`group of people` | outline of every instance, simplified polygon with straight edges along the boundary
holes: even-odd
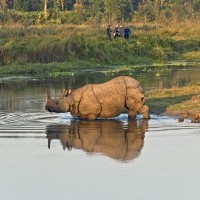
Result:
[[[129,39],[129,36],[131,32],[130,28],[127,27],[123,28],[123,26],[116,25],[113,31],[110,24],[107,26],[106,33],[107,31],[107,36],[109,40],[112,40],[112,35],[115,40],[117,37],[124,37],[125,39]]]

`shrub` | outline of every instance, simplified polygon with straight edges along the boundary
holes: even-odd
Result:
[[[165,60],[166,58],[166,56],[162,48],[158,46],[159,47],[154,47],[151,52],[152,53],[150,53],[153,58],[160,60]]]

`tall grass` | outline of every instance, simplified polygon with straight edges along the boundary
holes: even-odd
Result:
[[[22,64],[24,65],[34,63],[72,62],[79,60],[102,64],[132,64],[143,58],[144,62],[148,61],[161,62],[163,61],[185,59],[187,54],[187,60],[193,57],[191,52],[198,52],[200,49],[200,24],[196,24],[188,23],[184,24],[173,24],[169,25],[161,24],[130,24],[130,26],[132,33],[129,40],[127,41],[122,38],[118,38],[112,41],[108,41],[106,37],[105,26],[97,28],[86,25],[64,25],[42,26],[34,26],[26,27],[18,25],[1,27],[0,32],[0,66],[4,66],[14,64]]]

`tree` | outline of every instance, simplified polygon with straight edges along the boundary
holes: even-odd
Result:
[[[64,0],[60,0],[61,5],[61,9],[63,12],[64,8]]]
[[[7,7],[6,0],[0,0],[0,11],[1,11],[5,12],[7,9]]]
[[[134,11],[138,10],[139,5],[143,2],[140,0],[131,0],[131,5],[132,3],[133,10],[136,10]]]
[[[127,20],[132,18],[133,12],[133,6],[131,0],[120,0],[119,2],[119,6],[120,14],[119,19],[123,22]]]
[[[87,11],[90,17],[90,19],[89,19],[92,23],[97,24],[101,23],[103,15],[102,12],[103,14],[103,5],[102,1],[96,0],[89,0],[88,3]]]
[[[43,0],[29,0],[29,11],[41,11],[43,7]]]
[[[130,21],[134,14],[134,19],[142,20],[146,21],[165,20],[163,21],[172,20],[187,20],[192,19],[196,20],[199,16],[200,12],[200,0],[0,0],[0,8],[1,12],[6,12],[6,10],[13,10],[29,12],[34,11],[41,11],[40,15],[46,20],[50,19],[54,18],[58,19],[61,11],[71,11],[71,13],[76,22],[89,21],[93,23],[101,23],[104,19],[107,23],[118,22],[122,22]],[[47,10],[49,10],[49,18],[47,19]],[[61,16],[67,16],[67,12]]]
[[[118,7],[119,5],[118,1],[108,0],[103,0],[104,2],[104,12],[105,18],[109,24],[110,23],[113,21],[116,21],[118,16],[119,16],[120,11],[119,11]]]
[[[84,0],[77,0],[76,3],[75,3],[73,8],[76,15],[79,21],[84,21],[85,19],[85,11]]]
[[[65,2],[66,8],[68,10],[73,10],[74,6],[74,4],[77,2],[74,0],[66,0],[66,4]]]
[[[60,9],[59,9],[61,1],[59,0],[54,0],[53,3],[53,18],[56,19],[59,17],[59,13]]]
[[[123,22],[131,18],[133,14],[133,1],[131,0],[120,0],[116,1],[110,0],[104,0],[104,14],[107,21],[107,22],[111,23],[112,21]]]
[[[48,15],[47,14],[47,8],[48,0],[44,0],[44,8],[43,6],[44,16]]]

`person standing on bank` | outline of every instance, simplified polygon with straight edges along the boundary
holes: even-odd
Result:
[[[127,26],[124,30],[124,37],[125,39],[129,39],[129,34],[130,36],[131,31]]]
[[[119,31],[120,37],[124,37],[124,31],[123,26],[120,26]]]
[[[106,30],[107,34],[107,38],[110,40],[112,40],[112,32],[111,25],[109,23]]]
[[[113,32],[114,32],[114,39],[116,39],[116,37],[120,37],[120,34],[119,27],[120,26],[116,25]]]

